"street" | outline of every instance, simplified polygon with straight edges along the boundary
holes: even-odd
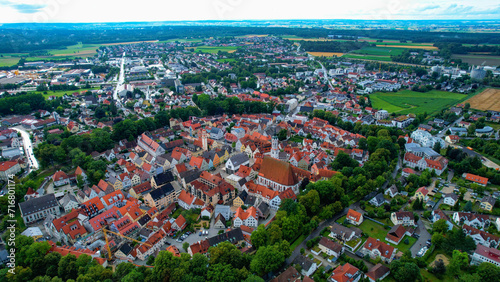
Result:
[[[32,143],[30,138],[30,134],[26,131],[22,129],[19,128],[19,126],[17,127],[12,127],[11,129],[15,130],[20,133],[23,140],[23,144],[26,157],[28,160],[29,167],[28,172],[29,173],[33,170],[38,170],[39,166],[38,162],[34,156]]]

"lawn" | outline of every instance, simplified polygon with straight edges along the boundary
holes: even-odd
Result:
[[[304,138],[303,136],[296,135],[292,137],[287,141],[293,142],[300,143],[302,143]]]
[[[407,90],[403,90],[395,93],[391,92],[387,93],[379,92],[370,95],[372,106],[377,109],[384,109],[391,113],[405,114],[412,113],[417,114],[426,112],[430,115],[440,112],[442,109],[447,108],[460,102],[467,99],[471,94],[467,95],[443,91],[434,90],[424,93]]]
[[[69,95],[76,92],[85,92],[93,90],[98,90],[101,88],[90,88],[88,89],[83,89],[71,90],[67,90],[47,91],[47,94],[44,94],[44,92],[37,91],[33,91],[29,92],[30,94],[34,93],[37,94],[41,94],[47,99],[51,96],[61,97],[67,94]]]
[[[237,47],[231,46],[197,46],[199,47],[195,47],[196,52],[201,51],[205,53],[212,53],[214,54],[219,52],[220,51],[225,52],[232,53],[236,51]]]
[[[405,236],[401,242],[396,246],[386,241],[385,238],[389,230],[386,229],[381,225],[370,220],[365,219],[359,227],[363,232],[365,234],[370,237],[381,240],[383,242],[387,243],[392,246],[396,247],[399,251],[404,252],[410,248],[417,240],[417,239],[409,236]],[[409,240],[409,244],[405,244],[404,242],[407,238]]]
[[[372,237],[376,239],[380,239],[380,240],[385,242],[385,238],[388,232],[383,226],[370,220],[365,219],[362,224],[357,228],[360,228],[363,232],[363,233],[370,237]]]
[[[307,236],[304,234],[303,234],[297,238],[291,245],[290,248],[292,251],[296,248],[305,240]]]
[[[101,45],[97,44],[78,44],[74,45],[68,46],[64,49],[61,49],[51,50],[50,53],[55,56],[65,56],[86,57],[90,57],[97,53],[96,50]]]

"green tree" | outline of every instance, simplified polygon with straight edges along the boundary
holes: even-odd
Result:
[[[269,239],[269,234],[264,225],[262,224],[260,225],[259,225],[257,229],[252,232],[251,237],[251,241],[253,246],[257,249],[262,246],[266,246]]]
[[[299,198],[299,202],[305,207],[309,215],[314,215],[319,211],[320,205],[320,199],[319,194],[317,190],[310,190],[307,194],[302,196]]]
[[[287,139],[288,131],[286,129],[282,129],[278,132],[278,136],[277,134],[279,140],[282,141]]]
[[[252,259],[250,267],[251,271],[256,273],[260,276],[270,272],[278,269],[282,264],[285,260],[285,256],[279,249],[278,244],[271,246],[264,246],[258,249],[253,259]]]
[[[407,282],[420,281],[421,277],[420,270],[416,264],[412,262],[402,262],[397,260],[393,260],[395,261],[391,262],[390,268],[396,281],[403,281]]]
[[[190,245],[188,242],[184,242],[183,244],[183,248],[186,252],[187,251]]]
[[[437,233],[436,232],[444,234],[448,231],[448,227],[449,227],[446,220],[444,219],[440,219],[433,223],[433,233]]]
[[[478,267],[477,272],[482,279],[482,281],[499,281],[500,273],[500,268],[492,264],[487,262],[482,262]]]
[[[463,252],[461,252],[458,250],[453,250],[452,258],[448,266],[448,270],[449,270],[451,274],[456,275],[458,274],[460,270],[466,268],[468,265],[468,257],[467,253]]]

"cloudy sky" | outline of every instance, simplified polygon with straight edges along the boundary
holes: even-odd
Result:
[[[137,1],[119,0],[0,0],[0,22],[6,23],[33,22],[102,22],[204,20],[289,19],[384,19],[388,20],[405,19],[500,19],[500,5],[498,1],[492,0],[478,0],[472,1],[458,0],[454,1],[446,0],[433,1],[427,0],[414,1],[406,0],[309,0],[305,1],[247,0],[144,0]]]

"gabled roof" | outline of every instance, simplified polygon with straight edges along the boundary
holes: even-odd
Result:
[[[390,269],[386,266],[379,263],[372,268],[365,274],[374,281],[376,281],[380,279],[390,272]]]
[[[361,218],[362,214],[354,210],[350,209],[349,208],[346,218],[354,221],[359,222],[360,218]]]
[[[259,176],[261,176],[265,178],[280,184],[287,186],[293,186],[299,182],[295,174],[292,169],[292,166],[288,163],[271,158],[267,156],[264,156],[262,164],[259,172]]]
[[[67,174],[64,172],[60,170],[58,171],[52,176],[52,180],[55,182],[56,181],[67,179],[69,178]]]
[[[395,250],[395,248],[379,240],[372,237],[369,237],[366,242],[364,246],[364,248],[365,248],[371,251],[374,249],[376,249],[380,252],[381,256],[382,256],[388,259],[391,258],[391,257]]]

